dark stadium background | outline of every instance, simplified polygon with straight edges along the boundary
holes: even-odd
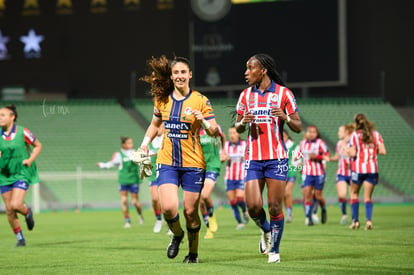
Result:
[[[205,87],[204,74],[213,65],[219,68],[223,85],[243,85],[244,63],[250,55],[258,51],[270,52],[276,59],[280,70],[288,82],[297,83],[312,81],[338,80],[338,65],[345,66],[347,74],[346,82],[326,87],[311,87],[304,91],[297,85],[293,87],[297,96],[352,96],[381,97],[395,104],[403,105],[414,102],[410,89],[410,77],[413,70],[413,21],[410,14],[409,1],[390,1],[380,0],[346,1],[346,64],[338,64],[337,2],[329,0],[297,1],[286,1],[256,4],[234,5],[228,15],[221,20],[211,23],[202,22],[192,12],[188,1],[157,1],[141,0],[137,9],[128,10],[120,0],[107,0],[106,10],[92,10],[91,1],[73,0],[72,14],[58,14],[56,7],[57,0],[39,0],[39,9],[31,14],[23,9],[24,0],[6,0],[6,9],[0,12],[0,31],[11,40],[7,43],[10,59],[0,61],[0,87],[21,86],[28,92],[64,93],[71,98],[113,98],[122,99],[142,96],[147,88],[143,83],[137,82],[131,91],[133,73],[141,75],[145,72],[145,62],[149,57],[164,54],[169,56],[178,55],[193,57],[196,86]],[[233,44],[233,50],[206,61],[200,53],[192,55],[190,45],[203,43],[203,36],[207,34],[220,34],[218,43]],[[38,60],[26,60],[23,55],[23,44],[19,40],[20,35],[26,35],[30,27],[46,37],[42,44],[42,58]],[[190,26],[194,26],[194,42],[190,42]]]

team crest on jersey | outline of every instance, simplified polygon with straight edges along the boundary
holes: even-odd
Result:
[[[192,108],[191,107],[187,107],[186,109],[185,107],[184,113],[187,115],[191,115],[192,111]]]
[[[239,110],[243,112],[247,109],[246,108],[245,105],[241,102],[239,102],[238,110]]]
[[[272,102],[276,102],[280,99],[279,98],[277,94],[272,94],[270,98],[270,99]]]

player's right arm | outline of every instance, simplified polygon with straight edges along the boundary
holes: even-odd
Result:
[[[121,156],[119,152],[115,152],[112,157],[110,161],[106,162],[99,162],[96,164],[99,168],[108,169],[109,169],[115,166],[119,166],[121,164],[122,160]]]
[[[243,133],[246,129],[246,125],[253,121],[255,117],[254,116],[251,112],[247,110],[247,106],[245,98],[245,91],[243,91],[240,95],[238,102],[236,107],[237,117],[235,125],[236,131],[239,133]]]
[[[148,154],[149,150],[149,145],[158,133],[162,123],[161,117],[159,117],[154,114],[151,123],[147,129],[145,136],[140,147],[141,149],[145,151],[146,154]]]

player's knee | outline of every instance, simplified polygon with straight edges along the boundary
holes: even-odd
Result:
[[[269,203],[268,207],[269,209],[269,214],[273,216],[276,216],[281,214],[283,209],[282,208],[282,204],[280,203]]]
[[[253,205],[247,205],[249,215],[252,216],[257,216],[261,211],[263,207],[261,205],[255,204]]]

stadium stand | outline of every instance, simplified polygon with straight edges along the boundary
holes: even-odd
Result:
[[[118,201],[116,169],[111,170],[110,173],[101,170],[96,167],[96,162],[110,160],[114,152],[120,149],[120,136],[128,136],[133,138],[136,147],[145,133],[115,100],[75,100],[51,102],[44,100],[40,102],[15,102],[19,114],[18,124],[27,127],[43,144],[42,152],[36,161],[42,184],[41,190],[47,190],[52,193],[59,203],[71,205],[81,202],[101,202]],[[82,180],[82,191],[77,186],[77,169],[88,172],[94,172],[98,179],[91,177]],[[107,178],[98,178],[101,173],[107,173]],[[27,196],[30,201],[31,196]]]
[[[120,148],[120,135],[132,136],[136,148],[143,138],[145,129],[139,126],[123,107],[114,100],[72,100],[55,102],[44,100],[39,102],[20,102],[16,103],[19,114],[18,123],[30,129],[43,144],[43,152],[36,161],[41,177],[42,208],[55,209],[73,207],[98,207],[118,206],[117,181],[117,170],[101,171],[95,166],[96,162],[109,160],[114,152]],[[312,124],[317,125],[323,137],[328,144],[332,153],[337,139],[337,130],[340,125],[351,122],[355,113],[363,112],[376,124],[384,139],[387,149],[387,155],[379,158],[381,184],[376,188],[374,198],[383,201],[412,201],[414,196],[414,186],[411,181],[409,171],[414,171],[414,131],[389,104],[377,99],[343,98],[298,99],[300,114],[305,126]],[[233,122],[232,115],[238,99],[222,99],[210,98],[218,122],[226,133]],[[337,163],[327,163],[327,180],[324,192],[330,203],[336,202],[335,173]],[[133,102],[135,108],[146,121],[142,125],[151,121],[153,110],[152,99],[140,99]],[[217,184],[218,190],[215,198],[222,204],[228,204],[224,194],[224,164]],[[299,184],[295,184],[293,197],[298,201],[302,196]],[[143,191],[140,195],[141,200],[150,204],[149,192]],[[300,141],[304,132],[300,134],[290,133],[295,141]],[[31,195],[26,197],[31,203]]]

